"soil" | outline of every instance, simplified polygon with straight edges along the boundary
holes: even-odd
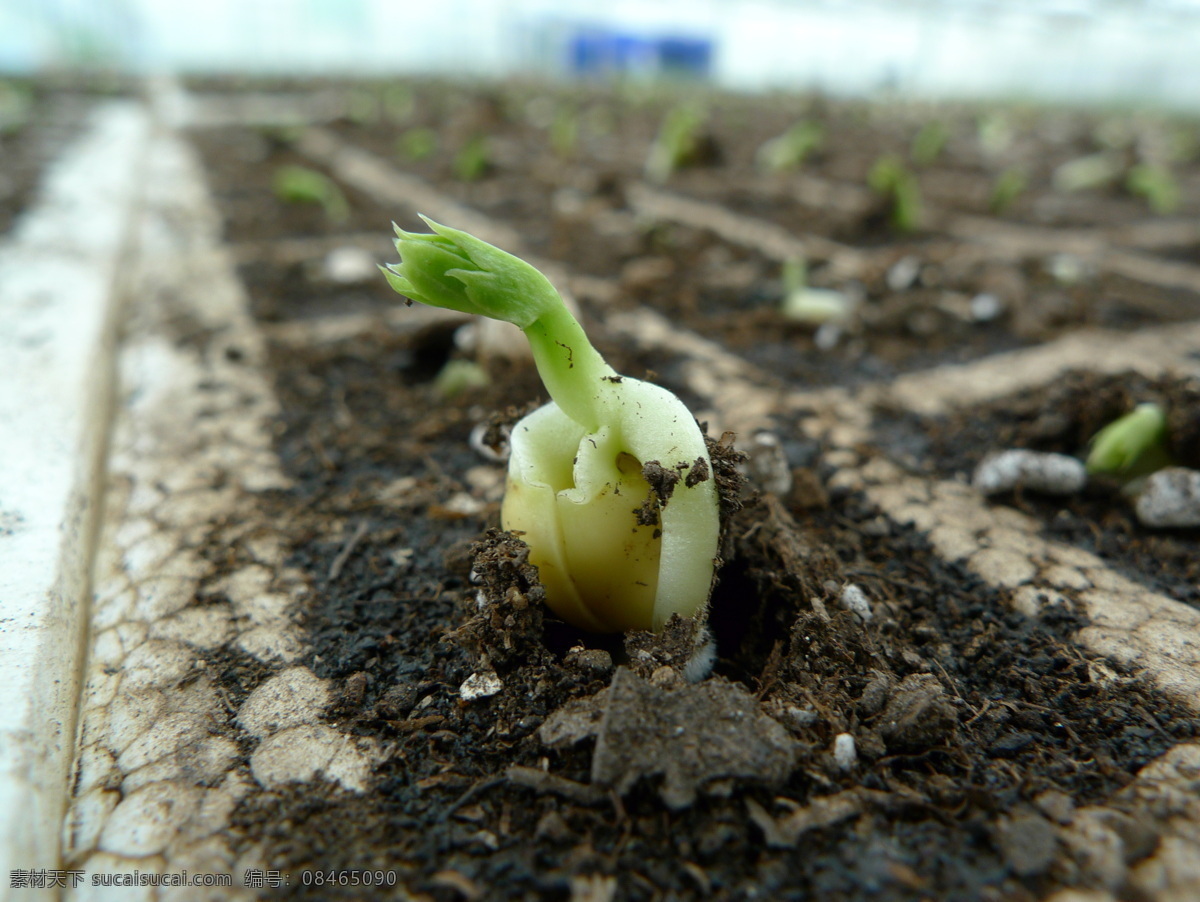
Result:
[[[383,317],[398,301],[380,278],[337,284],[320,262],[342,240],[388,257],[389,221],[415,228],[415,210],[387,209],[347,184],[350,219],[334,223],[320,207],[282,203],[270,187],[280,165],[317,166],[300,156],[290,134],[235,128],[194,132],[256,315],[272,338],[270,372],[282,409],[276,449],[296,488],[268,496],[279,529],[311,584],[309,667],[342,689],[331,720],[339,729],[379,740],[388,751],[371,791],[360,796],[327,784],[251,793],[234,815],[237,838],[279,871],[395,870],[401,885],[374,897],[447,899],[733,899],[1033,899],[1096,879],[1064,850],[1059,829],[1072,808],[1110,801],[1142,765],[1200,731],[1195,714],[1073,643],[1082,615],[1067,604],[1029,620],[964,568],[943,562],[918,532],[889,523],[857,493],[836,490],[824,448],[782,420],[777,432],[802,491],[749,493],[731,519],[709,626],[717,648],[713,675],[691,685],[679,673],[704,637],[676,622],[660,636],[594,637],[559,623],[536,602],[540,588],[519,544],[497,533],[503,466],[471,449],[471,430],[493,417],[546,399],[531,366],[493,359],[487,383],[446,397],[435,376],[458,356],[452,320],[390,328]],[[396,160],[396,143],[414,128],[432,129],[442,153],[405,164],[448,194],[521,231],[531,251],[619,285],[609,301],[581,298],[596,345],[618,372],[654,378],[689,399],[678,361],[633,350],[604,324],[611,314],[642,304],[769,372],[784,387],[846,386],[1036,343],[1092,325],[1167,323],[1196,315],[1196,294],[1095,271],[1052,275],[1042,258],[961,257],[937,218],[988,214],[991,181],[1006,168],[1026,164],[1027,189],[1002,219],[1012,226],[1097,227],[1152,217],[1118,182],[1075,195],[1053,189],[1055,166],[1100,148],[1133,159],[1145,143],[1196,130],[1190,123],[1121,118],[1133,136],[1122,144],[1116,119],[1049,110],[1008,111],[1009,144],[985,154],[976,133],[999,110],[896,108],[804,98],[710,97],[709,134],[721,160],[674,175],[668,189],[869,252],[853,283],[863,311],[831,348],[819,349],[814,329],[781,316],[781,261],[694,227],[642,221],[631,208],[631,190],[670,98],[592,89],[477,88],[416,81],[390,93],[374,85],[348,87],[340,137]],[[878,419],[874,453],[920,444],[933,471],[951,478],[999,446],[1079,452],[1094,431],[1133,402],[1161,396],[1194,428],[1196,386],[1084,376],[950,420]],[[1047,535],[1081,544],[1177,600],[1198,604],[1195,533],[1148,534],[1104,486],[1069,501],[1004,498],[1043,519]],[[935,216],[917,233],[897,234],[863,182],[881,153],[906,156],[919,124],[937,119],[950,134],[939,158],[914,169]],[[797,173],[762,175],[753,166],[757,147],[803,116],[822,123],[826,146]],[[379,316],[355,335],[297,344],[270,328],[350,310]],[[1122,815],[1130,862],[1156,848],[1156,826],[1135,812]],[[487,166],[472,178],[455,177],[454,155],[480,134],[488,136]],[[1176,162],[1182,217],[1200,212],[1200,166]],[[798,193],[813,178],[849,197],[831,209],[777,199]],[[549,132],[560,109],[579,111],[579,143],[556,155]],[[361,898],[361,888],[326,885],[280,889],[286,898]],[[873,600],[872,619],[857,617],[840,600],[849,583]],[[243,695],[260,676],[231,659],[228,674]],[[972,316],[971,298],[999,296],[998,316]],[[816,261],[812,283],[844,288],[827,261]],[[721,725],[740,718],[755,727],[728,744]],[[832,750],[852,735],[857,759],[840,765]],[[464,693],[469,678],[491,680],[489,694]],[[896,264],[915,256],[912,278],[898,279]]]
[[[72,84],[68,86],[42,80],[34,81],[0,78],[0,212],[0,237],[12,227],[17,217],[25,209],[37,188],[43,167],[81,127],[98,93],[109,97],[119,92],[118,84],[107,87],[96,84],[89,89]]]

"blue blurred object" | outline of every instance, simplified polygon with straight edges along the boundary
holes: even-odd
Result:
[[[713,49],[711,40],[673,36],[663,37],[648,37],[589,27],[576,32],[569,42],[569,66],[573,73],[586,76],[608,76],[618,74],[666,75],[698,78],[705,78],[710,74]]]

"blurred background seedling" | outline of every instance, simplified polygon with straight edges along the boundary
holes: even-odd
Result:
[[[290,165],[278,168],[274,175],[273,190],[277,198],[287,203],[320,205],[331,223],[341,224],[349,220],[350,206],[344,194],[334,181],[322,173],[305,167]]]
[[[645,176],[653,182],[663,182],[680,169],[700,162],[704,154],[705,141],[702,134],[707,116],[695,104],[686,104],[670,109],[663,120],[657,137],[650,149],[645,165]]]
[[[1009,167],[1004,170],[995,178],[989,198],[989,209],[993,214],[1001,215],[1008,211],[1028,187],[1028,178],[1023,170],[1017,167]]]
[[[868,186],[883,197],[888,205],[889,222],[896,231],[903,234],[911,233],[919,227],[921,214],[921,200],[919,184],[915,175],[895,155],[886,155],[875,162],[868,176]]]
[[[767,171],[778,172],[800,167],[810,156],[820,150],[825,141],[825,130],[817,123],[806,120],[795,124],[782,134],[765,142],[757,151],[757,160],[759,167]]]
[[[1179,184],[1168,168],[1160,165],[1143,163],[1132,166],[1126,180],[1126,189],[1132,194],[1145,200],[1152,212],[1159,215],[1168,215],[1176,212],[1180,204],[1181,194]]]
[[[397,151],[399,156],[411,161],[419,161],[427,159],[434,155],[438,148],[438,135],[433,129],[422,127],[414,127],[403,132],[397,141]]]
[[[937,161],[942,154],[950,137],[949,129],[939,120],[930,120],[921,127],[915,135],[911,143],[910,156],[915,166],[928,166]]]
[[[464,182],[470,182],[477,181],[485,177],[492,168],[488,138],[483,135],[475,135],[468,140],[454,157],[452,169],[455,179]]]

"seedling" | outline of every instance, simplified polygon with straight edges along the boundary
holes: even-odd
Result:
[[[409,121],[416,112],[416,103],[412,91],[408,86],[401,84],[395,84],[385,87],[382,93],[382,104],[385,116],[389,122],[399,125]]]
[[[338,224],[345,222],[349,218],[350,212],[348,201],[336,183],[320,172],[300,166],[289,165],[278,168],[275,173],[273,186],[275,195],[280,199],[289,203],[320,205],[331,222]]]
[[[919,224],[921,213],[920,189],[916,178],[896,156],[885,156],[876,161],[868,177],[868,186],[889,200],[889,217],[892,225],[899,233],[909,233],[916,230]]]
[[[1158,404],[1144,402],[1130,412],[1102,429],[1093,437],[1086,465],[1089,473],[1111,475],[1127,482],[1146,475],[1173,463],[1166,445],[1167,430],[1166,414]]]
[[[1022,169],[1010,167],[1001,172],[995,180],[989,200],[989,207],[992,213],[999,215],[1004,213],[1012,206],[1027,187],[1027,177]]]
[[[438,373],[434,381],[435,390],[442,399],[450,399],[459,395],[466,391],[486,386],[490,380],[485,370],[478,364],[471,360],[449,360]]]
[[[766,170],[775,172],[798,168],[809,156],[817,151],[823,146],[825,138],[824,130],[819,124],[809,121],[803,121],[795,124],[782,134],[765,142],[757,151],[757,160],[760,167]]]
[[[1180,187],[1168,168],[1160,165],[1146,164],[1138,164],[1131,169],[1126,180],[1126,187],[1129,192],[1143,198],[1155,214],[1168,215],[1176,211],[1180,201]]]
[[[425,160],[437,152],[438,140],[436,132],[431,129],[422,127],[417,127],[406,130],[398,139],[397,146],[398,152],[401,156],[413,161]]]
[[[1062,164],[1054,171],[1052,178],[1053,187],[1057,190],[1068,193],[1100,189],[1109,186],[1117,180],[1123,167],[1120,157],[1107,151],[1077,158]]]
[[[719,528],[718,498],[704,436],[684,404],[664,388],[617,374],[605,363],[545,276],[525,262],[466,233],[424,219],[434,234],[415,234],[395,228],[401,262],[382,268],[391,288],[413,301],[510,322],[523,329],[551,401],[514,425],[501,524],[523,535],[553,611],[575,626],[601,632],[661,628],[673,614],[690,617],[705,608],[714,574]]]
[[[549,138],[551,146],[558,157],[569,158],[574,154],[578,143],[579,125],[579,117],[575,110],[568,107],[563,107],[557,111],[549,128]]]
[[[466,182],[476,181],[484,177],[491,167],[489,149],[487,139],[484,135],[476,135],[467,141],[455,157],[453,163],[454,176],[459,180]]]
[[[783,268],[784,297],[781,312],[789,320],[816,326],[832,323],[842,324],[849,320],[854,306],[846,295],[835,290],[810,287],[807,283],[807,266],[803,259],[794,259],[786,262]]]
[[[937,120],[931,120],[922,126],[913,138],[910,153],[913,163],[918,166],[928,166],[935,162],[941,155],[949,138],[949,132],[943,123]]]
[[[645,176],[652,181],[663,182],[679,169],[695,162],[701,146],[701,131],[706,117],[694,106],[686,105],[674,108],[667,113],[660,127],[659,133],[649,152],[645,165]]]

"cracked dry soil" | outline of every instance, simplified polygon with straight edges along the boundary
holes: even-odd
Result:
[[[504,466],[472,450],[472,430],[545,398],[532,366],[500,357],[488,361],[489,381],[446,398],[435,379],[457,348],[458,320],[398,310],[382,281],[335,283],[322,272],[321,253],[349,243],[388,259],[387,222],[414,225],[414,213],[342,181],[352,220],[334,225],[317,208],[281,206],[269,187],[277,166],[298,163],[339,172],[303,153],[295,131],[233,127],[193,130],[267,352],[264,369],[279,406],[273,447],[287,485],[254,494],[261,522],[271,524],[289,579],[302,581],[299,649],[284,663],[306,667],[331,694],[226,644],[207,657],[208,670],[242,727],[233,767],[245,769],[259,740],[246,706],[281,673],[325,708],[321,727],[374,751],[358,781],[313,774],[304,783],[255,777],[237,797],[225,835],[233,859],[284,871],[394,870],[396,899],[1044,899],[1075,888],[1137,899],[1149,895],[1130,875],[1169,842],[1174,807],[1146,803],[1136,774],[1200,734],[1196,710],[1140,674],[1079,644],[1088,613],[1068,592],[1050,599],[1035,618],[1014,610],[1010,591],[943,553],[918,526],[883,512],[846,474],[847,443],[804,427],[793,407],[768,412],[786,479],[781,488],[757,470],[729,524],[710,618],[717,656],[712,677],[690,684],[681,675],[695,641],[688,624],[674,623],[660,636],[595,637],[571,629],[545,612],[520,546],[496,534]],[[415,121],[436,129],[444,148],[486,129],[500,151],[480,181],[456,182],[441,159],[409,165],[447,198],[517,229],[532,250],[584,277],[572,283],[597,346],[618,372],[657,379],[698,410],[730,417],[715,389],[737,380],[712,362],[729,352],[776,393],[869,383],[1052,339],[1095,324],[1171,324],[1195,309],[1196,295],[1103,272],[1089,285],[1056,285],[1035,262],[956,257],[936,222],[918,236],[890,235],[878,203],[853,191],[837,195],[827,222],[829,273],[852,257],[873,311],[863,329],[828,354],[776,312],[778,256],[740,246],[720,228],[655,219],[637,203],[642,153],[662,112],[598,93],[568,99],[609,123],[575,160],[545,159],[545,135],[518,115],[531,89],[482,90],[415,85]],[[965,413],[923,417],[885,407],[868,409],[870,428],[853,446],[858,460],[905,461],[915,472],[950,480],[1004,441],[1077,453],[1094,425],[1116,383],[1088,374]],[[1195,533],[1149,535],[1100,489],[1068,502],[1004,498],[1042,523],[1047,536],[1095,553],[1121,572],[1183,603],[1196,604]],[[810,205],[773,202],[749,163],[759,140],[781,131],[799,112],[727,97],[714,126],[725,164],[682,173],[667,187],[726,211],[800,231],[824,228]],[[807,171],[828,185],[861,177],[873,152],[905,145],[911,122],[817,102],[831,142]],[[1038,169],[1014,227],[1109,225],[1131,214],[1129,199],[1109,193],[1087,204],[1053,195]],[[1033,129],[1014,151],[1044,167],[1088,146],[1079,116],[1047,112],[1062,140],[1042,143]],[[946,184],[984,184],[985,163],[965,151],[922,173],[931,198],[954,198]],[[331,127],[352,145],[392,155],[401,129],[348,116]],[[952,303],[978,292],[999,292],[1013,309],[994,323],[967,324]],[[691,338],[654,344],[613,325],[648,308]],[[915,253],[930,277],[902,290],[886,287],[895,265]],[[360,888],[293,885],[276,893],[287,898],[361,898]],[[240,566],[212,532],[195,551],[219,569]],[[1192,387],[1133,379],[1119,390],[1173,392],[1195,407]],[[175,339],[203,347],[214,335],[177,322]],[[845,601],[851,584],[870,602],[869,619]],[[328,328],[352,314],[364,317],[351,329]],[[218,584],[199,604],[225,604]],[[979,214],[979,189],[963,212]]]

